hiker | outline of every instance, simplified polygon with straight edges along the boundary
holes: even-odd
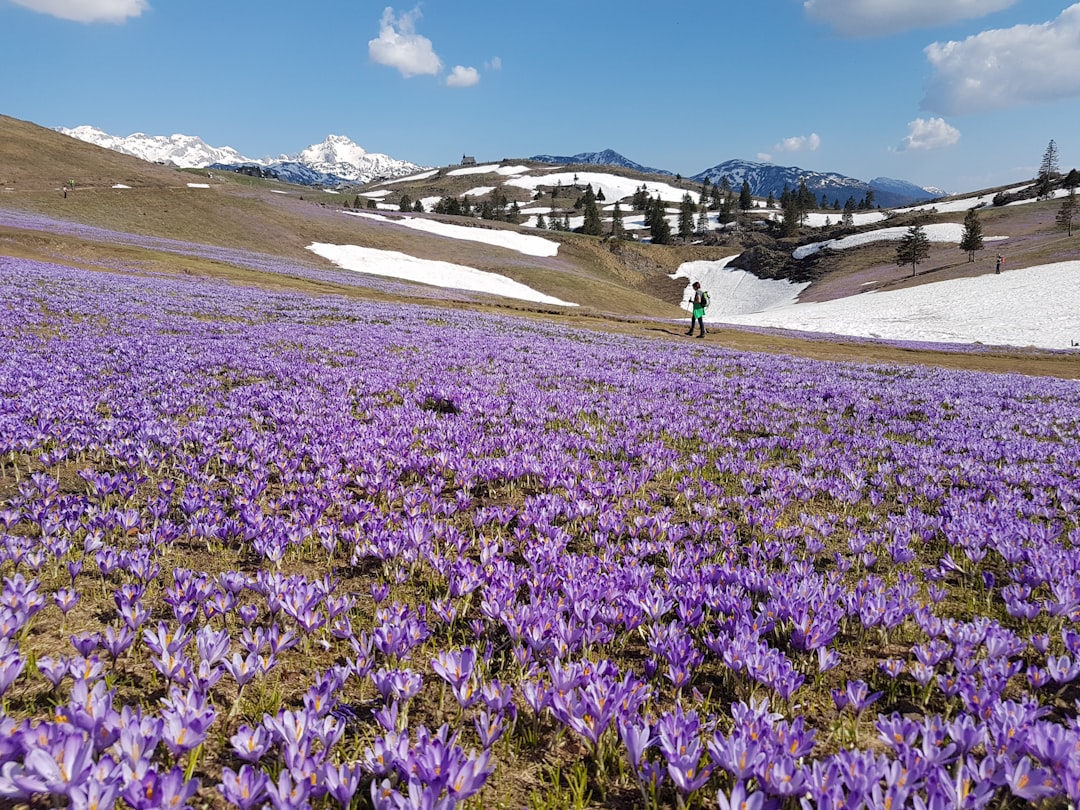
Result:
[[[705,290],[701,289],[700,283],[695,281],[692,286],[694,292],[692,300],[692,315],[690,327],[686,334],[691,336],[694,331],[695,323],[699,326],[700,330],[698,337],[703,339],[705,335],[704,318],[705,310],[709,303],[708,294]]]
[[[1000,274],[1002,267],[1004,263],[1004,258],[1000,253],[996,257],[996,274]]]

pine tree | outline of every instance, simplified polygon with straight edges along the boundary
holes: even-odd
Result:
[[[403,212],[407,212],[412,210],[412,201],[408,194],[404,193],[401,197],[399,204],[399,211]]]
[[[537,216],[536,225],[535,227],[539,229],[546,229],[547,225],[543,213],[539,213]]]
[[[377,204],[375,198],[370,198],[367,200],[366,207],[368,209],[377,209]]]
[[[1036,186],[1037,196],[1041,199],[1049,197],[1051,193],[1053,180],[1058,177],[1058,153],[1055,141],[1051,139],[1044,153],[1036,180]]]
[[[796,234],[800,225],[802,216],[802,212],[799,206],[797,196],[786,190],[781,197],[781,202],[782,216],[780,226],[781,235],[785,237],[790,237]]]
[[[919,263],[929,256],[930,250],[930,242],[921,224],[916,221],[899,241],[896,251],[895,259],[898,266],[911,264],[913,278],[916,274],[916,268]]]
[[[708,177],[706,177],[703,182],[699,200],[699,205],[706,206],[710,193],[710,181]]]
[[[709,225],[708,210],[706,205],[703,204],[699,206],[699,210],[697,224],[697,231],[704,234],[709,230]]]
[[[562,222],[562,230],[568,232],[571,230],[569,216],[568,212],[564,212]]]
[[[739,199],[739,208],[742,212],[746,213],[753,207],[753,203],[751,191],[748,181],[744,179],[740,192]]]
[[[417,199],[413,205],[413,211],[417,213],[424,213],[424,208],[423,204],[421,200]]]
[[[694,230],[694,220],[695,206],[692,198],[689,193],[685,193],[680,204],[680,210],[678,222],[678,235],[680,239],[689,239],[693,236]]]
[[[666,219],[664,205],[658,195],[653,201],[650,212],[650,226],[649,224],[651,239],[654,244],[669,244],[671,241],[671,231],[670,226]]]
[[[776,208],[776,200],[772,191],[770,191],[767,198],[766,203],[766,208],[771,209]]]
[[[507,214],[507,221],[513,224],[519,224],[521,221],[521,215],[520,208],[517,202],[515,200],[511,205]]]
[[[1070,238],[1072,234],[1073,221],[1076,216],[1077,212],[1075,188],[1071,188],[1069,194],[1064,199],[1056,217],[1057,224],[1067,230],[1067,234]]]
[[[959,245],[960,249],[967,252],[969,262],[975,262],[975,252],[983,249],[983,240],[982,227],[978,217],[977,209],[971,207],[966,214],[963,226],[963,230]]]
[[[594,192],[590,182],[587,186],[583,198],[584,217],[583,234],[598,236],[602,234],[602,225]]]
[[[623,214],[620,205],[616,201],[612,211],[612,221],[610,235],[612,239],[618,240],[624,238],[625,234],[623,223]]]

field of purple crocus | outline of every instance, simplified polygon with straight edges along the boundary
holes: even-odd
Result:
[[[441,308],[282,294],[194,279],[97,272],[0,257],[0,803],[83,808],[414,808],[719,807],[972,808],[1074,803],[1080,798],[1080,477],[1080,385],[1071,381],[893,366],[828,363],[566,328],[550,323]]]

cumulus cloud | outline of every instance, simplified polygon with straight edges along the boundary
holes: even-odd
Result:
[[[406,78],[416,75],[437,75],[442,67],[442,62],[435,52],[431,40],[415,32],[415,23],[422,16],[419,7],[396,17],[393,7],[386,7],[381,18],[379,37],[368,42],[369,57],[377,63],[395,68]]]
[[[903,140],[898,151],[932,150],[947,147],[956,143],[961,137],[961,132],[941,118],[932,118],[928,120],[917,118],[908,124],[909,130],[908,134]]]
[[[1014,5],[1018,0],[805,0],[803,6],[807,15],[832,27],[838,34],[848,37],[866,37],[887,35],[914,29],[948,24],[963,20],[979,18]]]
[[[457,65],[451,71],[446,80],[446,85],[450,87],[467,87],[475,85],[480,81],[480,76],[478,71],[474,68]]]
[[[963,114],[1010,108],[1027,104],[1053,101],[1080,96],[1080,2],[1065,9],[1054,21],[1035,25],[1019,25],[1006,29],[989,30],[963,40],[932,44],[924,50],[935,72],[929,83],[922,104],[923,108],[944,114]]]
[[[62,19],[87,23],[101,22],[120,23],[132,17],[137,17],[150,8],[148,0],[12,0],[17,4],[33,11],[47,14]]]
[[[798,136],[786,138],[773,147],[774,151],[781,152],[794,152],[815,151],[820,147],[821,141],[820,137],[816,133],[812,133],[808,136]]]

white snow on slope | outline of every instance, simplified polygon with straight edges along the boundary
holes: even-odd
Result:
[[[706,315],[711,319],[722,312],[724,316],[755,313],[793,304],[809,283],[795,283],[785,280],[771,280],[761,279],[743,270],[728,268],[728,264],[737,257],[731,256],[717,261],[698,261],[684,262],[670,278],[687,278],[688,285],[684,293],[683,308],[690,310],[693,292],[692,284],[698,281],[709,294],[711,303]]]
[[[396,251],[388,251],[351,245],[338,245],[323,243],[313,243],[306,248],[329,260],[343,269],[380,276],[397,278],[440,287],[482,292],[500,296],[541,303],[565,306],[578,306],[544,294],[502,275],[483,271],[470,267],[441,261],[416,258]]]
[[[386,185],[410,181],[427,179],[438,174],[439,170],[437,168],[423,172],[404,176],[384,181],[377,185]]]
[[[699,277],[712,300],[705,319],[712,323],[724,323],[891,340],[946,343],[1027,346],[1055,349],[1072,349],[1074,341],[1080,342],[1080,259],[974,277],[942,281],[894,291],[865,293],[827,302],[790,304],[753,312],[741,311],[738,297],[724,297],[733,282],[722,274],[741,272],[719,266],[710,273],[701,268],[686,268],[687,278]],[[775,284],[751,277],[741,280],[739,287]],[[775,301],[775,290],[768,286],[761,296],[767,303]],[[750,299],[758,293],[741,293]]]
[[[840,250],[856,247],[879,241],[899,241],[908,233],[909,227],[891,227],[801,246],[795,249],[792,254],[795,259],[801,259],[813,254],[824,248]],[[923,226],[923,232],[931,242],[960,244],[964,228],[961,223],[936,223]],[[1004,236],[984,237],[984,241],[994,241],[1008,239]]]
[[[525,166],[501,166],[498,164],[486,164],[477,166],[463,167],[446,172],[448,176],[456,176],[489,173],[494,173],[507,176],[521,174],[530,170]]]
[[[456,225],[418,217],[389,218],[379,215],[353,211],[345,211],[351,216],[385,222],[445,237],[482,243],[514,250],[526,255],[541,257],[557,256],[559,242],[541,237],[509,230]]]
[[[610,203],[632,196],[644,183],[633,179],[603,172],[558,172],[537,176],[531,175],[513,178],[503,184],[535,191],[541,185],[550,187],[561,183],[564,188],[563,197],[571,199],[579,193],[573,188],[575,184],[583,190],[587,184],[591,184],[595,193],[599,194],[602,189],[606,201]],[[663,201],[680,203],[686,190],[677,188],[665,183],[644,182],[649,197],[660,196]]]

